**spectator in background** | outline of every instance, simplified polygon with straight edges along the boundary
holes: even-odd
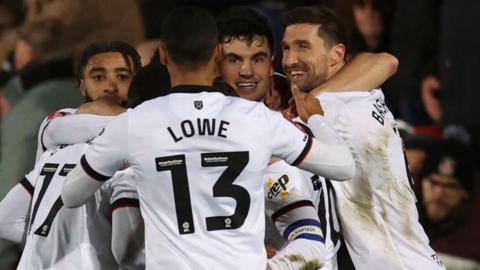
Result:
[[[480,267],[480,251],[477,246],[480,240],[478,210],[478,203],[476,207],[474,202],[478,201],[475,197],[475,179],[471,153],[462,145],[453,141],[442,141],[435,145],[435,149],[428,154],[421,173],[421,190],[419,196],[419,208],[420,220],[430,239],[431,245],[439,254],[447,269],[479,269],[477,268],[456,268],[451,262],[450,258],[457,257],[455,261],[463,261],[465,266],[471,264],[470,260],[476,261],[476,267]],[[442,253],[450,256],[442,257]]]
[[[391,78],[384,84],[383,89],[388,98],[387,101],[391,110],[398,113],[394,114],[414,126],[421,125],[430,124],[430,121],[423,107],[420,97],[420,85],[421,79],[424,73],[424,68],[427,64],[429,55],[431,55],[435,46],[436,34],[436,7],[440,1],[434,0],[426,0],[404,1],[395,1],[389,33],[388,51],[396,56],[401,64],[396,75]]]
[[[4,196],[7,191],[27,172],[33,168],[37,143],[37,133],[41,122],[48,114],[61,108],[77,106],[84,100],[78,89],[74,77],[72,57],[67,51],[79,40],[67,36],[70,31],[61,21],[50,19],[23,26],[15,51],[14,62],[18,73],[10,79],[5,88],[5,96],[12,109],[2,119],[0,129],[1,138],[0,145],[0,197]]]
[[[480,149],[480,107],[476,103],[480,98],[480,91],[478,91],[480,80],[478,64],[480,63],[480,37],[478,33],[478,22],[480,15],[480,1],[472,0],[444,0],[435,6],[438,16],[436,23],[438,23],[438,43],[434,43],[437,49],[432,57],[433,67],[422,82],[421,95],[427,112],[433,122],[444,127],[457,126],[456,129],[462,128],[470,134],[472,146],[477,153]],[[480,164],[478,157],[475,163]]]
[[[409,135],[404,140],[404,144],[406,157],[408,161],[408,166],[411,178],[413,177],[415,184],[415,189],[419,186],[417,182],[424,167],[428,154],[432,149],[434,145],[437,141],[437,139],[431,136],[421,135]]]
[[[96,41],[111,39],[138,43],[143,37],[143,28],[136,0],[119,1],[111,0],[102,1],[92,0],[74,0],[70,1],[52,0],[27,0],[26,5],[27,9],[25,22],[22,28],[22,38],[15,50],[16,59],[23,59],[17,63],[25,64],[24,68],[15,76],[9,80],[5,89],[5,95],[8,101],[12,103],[12,109],[4,118],[1,124],[0,165],[0,197],[4,196],[17,180],[33,168],[37,139],[38,126],[46,115],[61,108],[72,107],[80,104],[83,100],[76,86],[73,74],[73,65],[54,68],[47,65],[52,61],[63,61],[70,62],[76,51],[81,50],[88,44]],[[54,73],[59,74],[71,73],[64,76],[50,76]]]
[[[354,0],[352,9],[354,26],[350,34],[348,43],[350,46],[350,54],[354,55],[360,52],[366,51],[369,52],[381,52],[387,50],[388,36],[390,26],[390,22],[393,9],[393,5],[391,0]]]

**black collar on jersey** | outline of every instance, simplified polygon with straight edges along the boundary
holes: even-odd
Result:
[[[169,90],[165,91],[164,95],[166,95],[174,93],[193,93],[210,92],[214,92],[221,93],[221,90],[217,88],[212,86],[200,85],[178,85]]]

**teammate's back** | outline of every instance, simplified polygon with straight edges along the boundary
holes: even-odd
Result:
[[[365,269],[380,268],[384,265],[388,265],[389,269],[443,269],[434,251],[429,246],[427,237],[418,220],[418,213],[415,205],[416,199],[410,186],[410,181],[403,151],[402,141],[399,135],[395,120],[385,104],[383,93],[379,89],[370,92],[325,93],[319,96],[320,100],[328,118],[348,142],[353,153],[356,164],[356,172],[354,178],[348,182],[332,182],[336,192],[339,215],[344,229],[343,233],[353,261],[357,269]]]
[[[120,118],[128,118],[127,144],[129,151],[127,158],[135,173],[140,195],[141,205],[145,220],[146,233],[155,236],[146,238],[147,254],[156,254],[147,258],[147,263],[159,267],[172,267],[202,269],[196,262],[220,269],[233,269],[239,265],[248,269],[264,267],[266,257],[263,244],[264,214],[258,210],[264,207],[262,175],[273,153],[285,156],[290,163],[294,162],[308,145],[308,137],[277,113],[272,112],[261,103],[248,101],[240,98],[225,96],[212,87],[192,86],[180,86],[173,89],[171,94],[145,103]],[[96,155],[87,153],[86,158],[95,170],[103,173],[102,166],[89,160],[96,160]],[[222,254],[223,260],[212,260],[212,254]],[[189,251],[189,258],[185,259],[183,253]],[[233,229],[235,237],[231,237]]]
[[[301,163],[318,174],[331,173],[342,179],[350,178],[353,171],[353,160],[345,144],[331,145],[314,140],[277,113],[270,111],[262,104],[225,96],[211,86],[217,74],[217,63],[221,54],[218,42],[216,23],[211,15],[199,8],[180,8],[169,14],[162,25],[163,44],[160,48],[160,58],[169,71],[173,88],[162,97],[145,103],[113,120],[101,135],[94,140],[81,161],[82,166],[73,170],[67,177],[62,192],[62,199],[68,207],[75,207],[83,204],[105,180],[109,179],[117,170],[127,165],[131,166],[137,183],[142,214],[145,220],[146,254],[146,269],[261,269],[266,267],[266,258],[263,244],[264,218],[264,198],[262,176],[271,156],[276,155],[291,163]],[[326,159],[330,151],[338,154],[334,159]],[[315,121],[322,121],[321,117],[310,117]]]
[[[26,243],[18,268],[23,269],[46,269],[52,267],[58,269],[100,269],[117,267],[116,263],[110,248],[111,237],[109,188],[107,185],[96,193],[95,197],[90,199],[85,206],[74,209],[65,208],[60,198],[60,193],[64,178],[76,165],[87,147],[87,144],[76,144],[61,149],[49,150],[42,155],[34,170],[24,177],[33,186],[32,202],[30,211],[29,226]]]

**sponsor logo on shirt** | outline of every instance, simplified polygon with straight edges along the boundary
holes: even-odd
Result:
[[[283,199],[284,198],[286,198],[289,194],[287,190],[287,185],[289,181],[289,177],[286,175],[282,175],[280,178],[275,181],[273,181],[270,177],[267,181],[267,184],[269,188],[269,192],[268,192],[267,196],[270,200],[279,196]]]

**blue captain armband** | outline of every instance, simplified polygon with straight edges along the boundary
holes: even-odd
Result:
[[[290,241],[296,239],[301,239],[299,238],[310,240],[317,241],[325,243],[325,239],[323,235],[323,232],[321,228],[321,224],[316,220],[312,219],[303,219],[295,222],[291,224],[284,230],[283,234],[283,238]]]

